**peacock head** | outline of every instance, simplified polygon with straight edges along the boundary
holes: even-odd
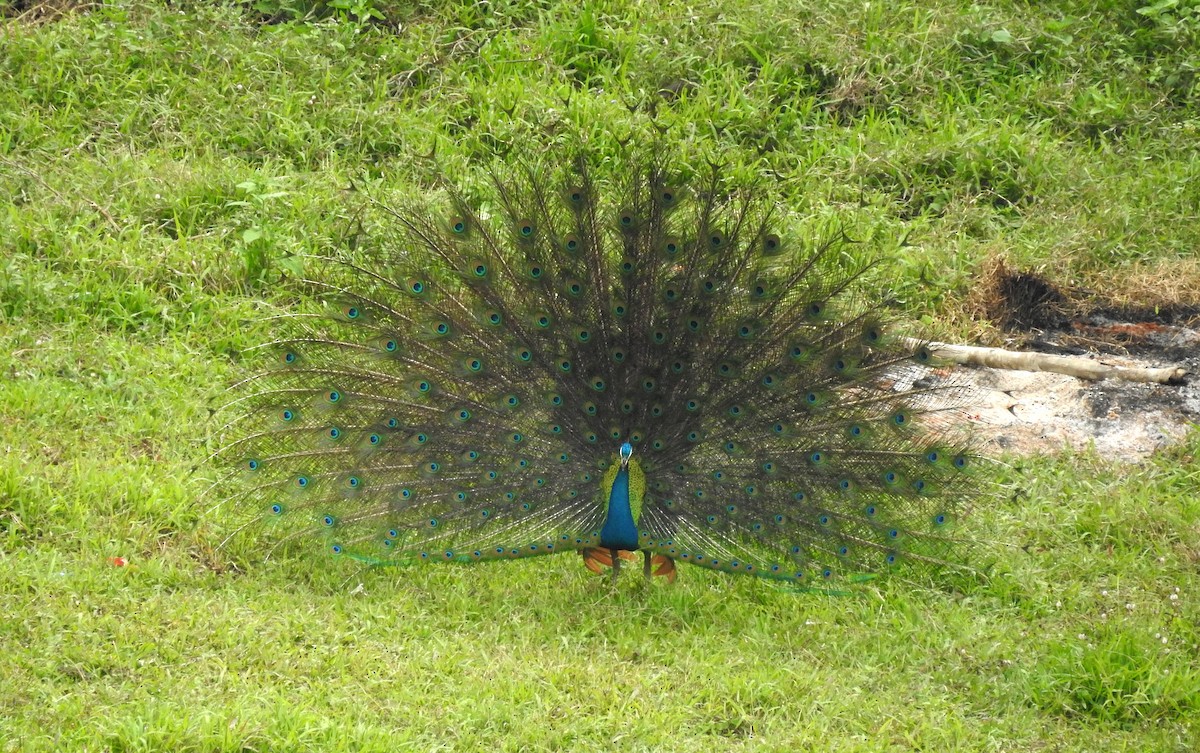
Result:
[[[633,451],[632,445],[628,442],[624,442],[621,446],[619,451],[621,466],[623,467],[627,467],[631,458]]]

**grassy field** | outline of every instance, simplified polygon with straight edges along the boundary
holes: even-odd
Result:
[[[319,4],[266,0],[257,4],[56,2],[64,14],[0,3],[0,311],[0,751],[501,750],[902,750],[1193,751],[1200,745],[1200,435],[1137,466],[1110,466],[1091,455],[1004,459],[969,527],[991,576],[934,591],[883,582],[844,598],[798,593],[689,568],[674,587],[628,578],[614,591],[570,557],[481,566],[360,571],[342,562],[295,554],[262,562],[262,541],[247,535],[218,550],[229,525],[203,498],[211,407],[246,368],[238,352],[273,336],[268,316],[296,305],[299,292],[281,279],[298,256],[342,243],[368,193],[383,196],[420,189],[422,153],[465,170],[508,150],[584,137],[601,149],[666,128],[677,140],[778,181],[778,192],[805,222],[845,221],[888,266],[897,307],[935,332],[965,342],[996,335],[974,317],[979,270],[996,259],[1122,300],[1198,303],[1200,298],[1200,5],[1193,0],[1014,3],[739,0],[719,3],[523,0]]]

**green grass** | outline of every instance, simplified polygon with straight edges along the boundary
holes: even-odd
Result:
[[[1200,745],[1200,436],[1137,467],[1112,467],[1089,455],[1015,460],[995,470],[1000,490],[969,521],[993,575],[932,590],[883,583],[837,599],[687,569],[673,588],[629,578],[614,593],[569,557],[481,566],[369,571],[294,553],[266,562],[253,535],[216,549],[230,527],[203,496],[210,407],[245,368],[237,353],[272,336],[268,316],[298,304],[296,287],[277,283],[303,253],[324,251],[379,223],[362,198],[418,191],[427,172],[414,156],[434,150],[447,169],[467,171],[514,146],[587,138],[601,151],[664,126],[692,155],[721,154],[740,170],[780,177],[778,189],[804,227],[841,220],[890,263],[887,280],[902,311],[959,340],[988,331],[965,314],[980,264],[998,255],[1067,283],[1119,291],[1136,280],[1163,279],[1194,297],[1200,280],[1177,280],[1200,245],[1200,26],[1194,1],[1151,7],[1138,0],[1025,4],[805,2],[643,3],[492,2],[370,3],[387,21],[362,25],[331,19],[273,26],[244,5],[113,3],[59,16],[8,20],[0,36],[0,464],[0,750],[1072,750],[1191,751]]]

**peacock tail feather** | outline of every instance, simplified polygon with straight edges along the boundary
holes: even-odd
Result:
[[[964,544],[951,531],[975,491],[971,453],[945,436],[938,415],[945,398],[927,349],[893,333],[879,303],[857,290],[864,268],[833,264],[847,240],[840,234],[816,247],[792,240],[781,227],[781,209],[758,188],[736,188],[715,167],[699,179],[681,182],[662,159],[650,158],[598,169],[583,155],[560,169],[527,163],[494,175],[473,201],[448,180],[434,199],[391,211],[397,236],[319,262],[320,271],[308,283],[329,304],[329,315],[302,319],[303,332],[268,345],[272,365],[238,385],[229,442],[218,452],[240,484],[227,501],[272,528],[279,541],[316,539],[329,553],[373,564],[405,564],[426,560],[471,562],[581,551],[589,569],[615,568],[634,551],[644,552],[645,571],[675,577],[675,562],[805,584],[890,570],[965,564]]]

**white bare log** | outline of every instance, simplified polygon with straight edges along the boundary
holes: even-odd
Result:
[[[1178,366],[1158,368],[1131,367],[1109,364],[1083,357],[1055,355],[1031,352],[1008,351],[1003,349],[931,342],[926,344],[935,359],[961,364],[984,366],[998,369],[1053,372],[1090,380],[1118,379],[1132,382],[1181,383],[1187,375],[1187,370]],[[918,341],[910,339],[910,344],[919,345]]]

